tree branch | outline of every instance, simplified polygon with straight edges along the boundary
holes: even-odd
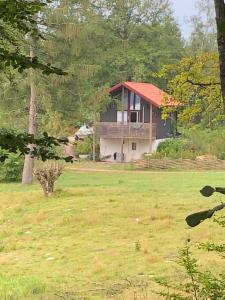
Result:
[[[220,82],[202,83],[204,82],[195,82],[187,78],[186,82],[187,82],[195,86],[205,87],[209,86],[220,85]]]

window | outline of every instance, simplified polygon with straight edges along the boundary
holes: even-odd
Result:
[[[130,109],[133,110],[140,110],[140,101],[141,103],[140,99],[141,100],[140,96],[139,96],[136,94],[132,92],[130,94]]]
[[[136,150],[136,145],[137,147],[136,143],[132,142],[132,150]]]
[[[122,113],[122,111],[117,111],[117,123],[123,123],[121,122],[127,123],[127,110],[126,112],[125,110],[123,115]],[[123,116],[124,115],[124,121],[122,118]]]
[[[127,110],[128,108],[128,91],[126,88],[124,91],[124,110]]]
[[[135,110],[140,110],[140,101],[141,103],[140,99],[141,100],[139,96],[136,94],[135,97]]]
[[[138,121],[138,112],[134,111],[136,112],[131,112],[130,117],[130,122],[135,123],[139,122]]]

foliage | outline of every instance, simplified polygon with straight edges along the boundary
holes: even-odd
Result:
[[[221,203],[223,204],[218,205],[212,209],[206,210],[192,214],[186,217],[186,221],[189,226],[194,227],[198,225],[205,220],[212,217],[216,211],[218,211],[224,208],[225,208],[225,203]],[[210,186],[204,186],[200,191],[200,192],[204,197],[208,197],[212,196],[215,192],[223,194],[225,194],[225,188],[217,187],[214,188]]]
[[[179,28],[171,14],[171,8],[167,0],[139,1],[77,1],[58,1],[54,6],[50,6],[45,10],[46,24],[46,31],[49,35],[39,51],[44,53],[43,58],[48,57],[48,61],[52,63],[56,61],[59,67],[69,70],[68,76],[50,76],[48,80],[42,77],[38,79],[40,91],[39,99],[41,100],[41,116],[52,115],[56,112],[60,114],[61,122],[66,121],[68,125],[81,123],[93,124],[94,118],[98,118],[99,111],[103,110],[107,104],[109,87],[118,82],[128,80],[142,80],[160,83],[165,81],[153,78],[152,74],[160,69],[165,63],[178,61],[183,52],[183,44]],[[41,126],[45,126],[45,121],[41,122]]]
[[[179,264],[185,269],[186,279],[179,282],[179,284],[171,284],[167,282],[161,280],[157,281],[168,290],[165,292],[163,291],[159,293],[163,297],[168,300],[170,299],[177,300],[206,300],[204,299],[213,300],[225,300],[225,283],[224,281],[225,277],[225,273],[220,274],[217,276],[209,271],[201,271],[196,259],[195,259],[190,251],[190,246],[187,241],[186,245],[180,252],[179,258],[180,256]]]
[[[224,120],[223,109],[223,102],[221,96],[221,92],[219,76],[219,67],[218,54],[215,52],[211,52],[205,53],[201,52],[190,57],[184,58],[177,64],[167,65],[163,67],[161,71],[157,76],[169,79],[168,86],[168,92],[176,99],[180,101],[179,118],[180,125],[192,127],[199,123],[203,127],[213,128],[223,124]],[[165,107],[164,112],[164,118],[167,118],[169,113],[172,108],[170,107],[169,109]]]
[[[44,193],[45,197],[51,196],[54,191],[54,187],[55,183],[60,176],[63,172],[64,166],[61,164],[54,162],[46,162],[44,163],[36,165],[33,172],[35,176],[41,185]]]
[[[192,31],[188,40],[187,41],[186,50],[190,55],[190,53],[194,54],[198,52],[208,52],[217,51],[216,34],[216,28],[215,11],[214,4],[213,0],[207,1],[196,0],[196,11],[195,15],[190,18],[189,23],[192,27]]]
[[[183,284],[183,282],[178,285],[172,285],[167,282],[158,281],[161,285],[167,288],[168,292],[160,292],[160,295],[164,296],[167,299],[182,300],[180,299],[189,300],[201,300],[208,299],[215,300],[219,299],[224,300],[225,298],[225,272],[218,275],[214,275],[211,271],[201,271],[199,266],[197,264],[197,260],[191,255],[189,243],[191,239],[189,239],[186,244],[185,248],[181,250],[180,255],[180,263],[184,268],[187,279]],[[189,226],[194,227],[200,224],[206,219],[211,218],[216,211],[220,210],[225,208],[225,202],[211,209],[192,214],[187,217],[186,221]],[[211,252],[212,251],[222,254],[222,257],[224,257],[225,249],[225,245],[223,244],[218,245],[212,242],[205,243],[201,243],[198,248],[204,249]],[[212,196],[214,193],[218,193],[225,194],[225,188],[219,187],[204,186],[200,191],[203,196],[208,197]],[[173,291],[172,293],[170,289],[172,287]]]
[[[21,180],[23,167],[23,157],[17,153],[7,153],[8,156],[7,157],[4,162],[0,162],[0,181],[3,182],[16,182]],[[0,151],[1,153],[1,155],[5,155],[5,151]]]
[[[195,151],[197,155],[208,154],[214,155],[218,158],[221,159],[225,159],[225,132],[223,127],[218,127],[217,129],[209,130],[211,129],[192,128],[194,129],[184,131],[184,138],[188,140],[189,142],[189,147]]]
[[[224,128],[220,127],[212,130],[208,129],[194,128],[187,130],[181,130],[182,133],[180,138],[173,139],[169,139],[160,143],[154,156],[161,158],[165,157],[174,158],[185,158],[194,159],[200,155],[211,155],[215,156],[219,159],[225,160],[225,133]]]
[[[4,161],[8,157],[9,153],[14,153],[27,154],[31,151],[28,146],[30,144],[35,145],[32,150],[31,153],[32,156],[37,157],[44,161],[48,159],[55,159],[57,160],[62,159],[68,162],[72,162],[72,157],[61,157],[55,154],[54,148],[68,142],[68,138],[56,138],[49,136],[45,131],[42,136],[35,138],[32,134],[22,133],[18,133],[14,131],[5,129],[0,129],[0,145],[1,149],[6,150],[6,152],[0,153],[0,161]]]
[[[175,139],[171,139],[161,142],[158,147],[157,150],[156,156],[164,158],[162,157],[177,158],[191,158],[191,159],[195,158],[196,154],[196,152],[191,149],[190,149],[188,140],[180,138],[178,139],[179,138]]]
[[[25,69],[31,68],[36,69],[40,69],[44,74],[48,75],[52,73],[60,75],[65,75],[66,73],[60,69],[48,63],[47,64],[40,62],[37,56],[31,58],[24,53],[23,41],[26,45],[26,39],[27,35],[32,35],[40,38],[44,37],[41,33],[39,25],[43,25],[43,20],[41,20],[41,13],[37,18],[37,15],[43,8],[46,4],[52,2],[48,0],[37,0],[33,1],[19,0],[2,0],[0,3],[0,26],[1,30],[0,47],[0,53],[1,67],[16,69],[21,72]]]
[[[76,155],[85,154],[91,154],[92,152],[92,138],[88,137],[87,137],[83,140],[81,140],[77,142],[75,149],[75,153]]]

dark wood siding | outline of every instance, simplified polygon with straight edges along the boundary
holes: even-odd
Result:
[[[171,137],[171,136],[173,132],[172,125],[172,121],[169,119],[165,120],[167,121],[162,120],[162,111],[159,107],[153,106],[153,117],[152,119],[153,123],[156,123],[156,137],[157,139],[161,139]],[[114,100],[108,107],[105,112],[101,113],[100,120],[102,122],[117,122],[117,105],[115,101]],[[140,113],[140,117],[139,122],[140,122],[149,123],[150,121],[150,105],[148,102],[143,99],[141,99]],[[129,114],[129,109],[128,112]]]
[[[172,132],[171,125],[171,121],[170,119],[164,120],[162,120],[162,110],[158,108],[157,107],[158,112],[157,110],[156,124],[157,122],[156,133],[156,137],[157,139],[161,139],[171,137]]]
[[[108,107],[105,112],[101,113],[100,120],[102,122],[117,122],[117,106],[115,102],[112,102]]]
[[[150,108],[149,103],[148,103],[142,99],[141,100],[141,122],[143,122],[143,116],[144,118],[144,123],[149,123],[150,121]],[[144,111],[144,115],[143,112],[143,110]],[[143,109],[144,107],[144,110]]]
[[[171,136],[172,132],[171,124],[171,120],[170,119],[166,120],[167,121],[162,120],[162,110],[159,108],[155,106],[153,106],[153,117],[152,119],[153,123],[156,123],[156,138],[158,139],[167,138]],[[143,122],[143,106],[144,108],[144,123],[149,123],[150,121],[150,104],[143,99],[141,101],[141,122]]]

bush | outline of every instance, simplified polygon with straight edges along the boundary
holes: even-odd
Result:
[[[180,282],[176,277],[176,282],[170,282],[166,280],[156,280],[160,285],[164,287],[164,290],[158,293],[162,297],[167,300],[171,299],[172,300],[225,300],[225,273],[214,275],[210,270],[202,271],[196,260],[190,251],[190,247],[187,242],[185,247],[180,251],[179,256],[179,263],[184,269],[185,273],[185,277]]]
[[[198,129],[185,130],[182,134],[181,138],[167,140],[159,144],[155,157],[163,158],[164,157],[175,158],[175,159],[179,158],[183,158],[194,159],[200,155],[213,155],[220,159],[225,159],[225,130],[222,128],[212,130],[206,129],[202,129],[196,128]]]
[[[164,157],[175,158],[173,159],[182,158],[188,158],[192,159],[195,158],[196,154],[194,150],[190,149],[188,141],[184,139],[169,139],[159,144],[157,151],[156,156],[160,158]]]
[[[209,154],[217,156],[217,158],[221,159],[225,159],[225,131],[223,128],[219,128],[215,130],[209,130],[193,129],[185,132],[185,136],[189,141],[190,147],[192,148],[201,155],[204,154]]]
[[[8,158],[3,162],[0,163],[0,182],[17,182],[21,180],[22,176],[23,165],[24,159],[18,154],[11,153],[13,154],[9,154]]]
[[[47,161],[49,162],[39,162],[34,168],[33,174],[34,174],[36,178],[39,182],[43,190],[45,198],[46,197],[51,196],[54,191],[54,187],[55,183],[62,173],[63,173],[64,167],[63,163],[55,162]]]
[[[85,138],[82,142],[81,140],[77,142],[75,149],[75,153],[77,156],[81,154],[89,154],[89,156],[92,152],[92,139],[89,137]]]

